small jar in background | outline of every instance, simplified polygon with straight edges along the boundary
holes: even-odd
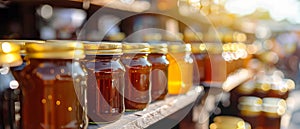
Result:
[[[271,88],[267,94],[266,96],[269,97],[273,97],[277,98],[286,99],[288,98],[289,91],[295,88],[295,84],[293,80],[289,79],[283,79],[278,82],[274,83],[272,83]]]
[[[205,75],[205,70],[204,59],[207,54],[206,49],[206,48],[205,44],[201,43],[192,43],[191,46],[191,50],[193,54],[193,56],[195,60],[194,67],[193,69],[195,70],[193,76],[193,83],[196,85],[200,85],[200,83],[204,81]]]
[[[150,80],[151,82],[150,74],[152,69],[152,65],[148,60],[148,54],[150,53],[149,44],[145,43],[124,43],[123,46],[123,56],[121,57],[121,61],[125,67],[126,72],[125,73],[125,87],[124,91],[125,103],[125,107],[126,111],[131,111],[142,110],[146,108],[149,104],[151,101],[151,85]]]
[[[173,43],[169,43],[168,46],[169,54],[168,52],[167,58],[170,62],[168,70],[168,93],[173,95],[186,93],[189,91],[193,84],[193,60],[191,56],[191,45],[189,44]]]
[[[22,105],[21,122],[21,129],[38,129],[51,128],[60,129],[64,128],[81,129],[86,129],[88,124],[86,94],[86,74],[83,70],[79,61],[79,59],[83,59],[85,56],[83,44],[80,42],[75,41],[63,42],[56,41],[49,43],[47,42],[43,44],[37,43],[26,43],[25,47],[29,63],[21,72]]]
[[[266,121],[263,124],[263,129],[280,129],[281,125],[281,119],[282,115],[286,112],[287,104],[286,106],[286,101],[282,99],[278,98],[263,98],[263,111],[262,118],[263,116],[263,121]]]
[[[124,89],[125,81],[124,77],[125,73],[125,69],[123,65],[120,60],[122,53],[122,43],[98,42],[86,42],[84,43],[86,54],[86,56],[83,62],[86,68],[88,74],[87,83],[87,99],[89,123],[95,124],[100,123],[106,123],[115,121],[119,119],[123,114],[125,110],[124,103]]]
[[[20,94],[19,83],[15,79],[10,69],[10,67],[14,67],[18,66],[22,64],[22,60],[19,53],[20,49],[21,48],[17,45],[9,42],[4,42],[0,41],[0,128],[3,129],[9,128],[10,129],[15,129],[20,128],[20,98],[19,100]]]
[[[152,43],[154,44],[150,44],[150,52],[152,52],[148,55],[148,59],[151,64],[152,64],[151,79],[151,85],[152,87],[151,92],[151,96],[152,102],[156,100],[163,100],[167,94],[168,92],[168,70],[169,62],[167,59],[166,55],[168,52],[167,44],[163,43]]]
[[[205,43],[207,50],[208,53],[204,60],[205,66],[204,64],[205,70],[205,84],[212,85],[219,85],[226,80],[227,74],[226,67],[226,63],[221,53],[222,53],[222,46],[218,44],[214,43]]]
[[[250,123],[252,128],[255,129],[262,129],[263,121],[262,117],[261,119],[262,103],[263,103],[261,98],[256,97],[252,96],[243,96],[245,97],[240,97],[238,103],[239,115],[243,120]]]

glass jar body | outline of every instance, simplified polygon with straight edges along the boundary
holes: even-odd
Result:
[[[83,129],[87,128],[87,124],[88,120],[87,118],[86,95],[86,75],[83,70],[78,60],[66,59],[30,59],[29,64],[22,70],[21,74],[22,103],[22,108],[21,119],[23,129],[34,129],[53,128],[58,129],[62,128],[79,129]]]

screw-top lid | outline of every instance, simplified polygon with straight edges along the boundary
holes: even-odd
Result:
[[[121,43],[111,42],[89,42],[85,41],[84,44],[85,51],[87,55],[118,55],[122,54],[122,45]]]
[[[171,43],[169,44],[168,45],[168,51],[171,53],[188,52],[191,52],[191,44],[187,44],[175,43]]]
[[[168,53],[168,45],[165,43],[152,43],[154,44],[150,44],[150,52],[153,53],[159,53],[164,54]]]
[[[263,111],[269,114],[266,115],[273,116],[280,116],[284,114],[286,110],[287,107],[286,102],[284,99],[276,98],[263,98]]]
[[[19,53],[20,49],[20,46],[9,42],[0,42],[0,66],[5,66],[3,65],[10,66],[17,66],[22,64],[22,60]]]
[[[244,120],[238,117],[230,116],[218,116],[214,118],[214,123],[210,125],[210,129],[245,129],[245,124]]]
[[[123,52],[126,53],[143,53],[145,54],[150,53],[150,45],[147,43],[123,43]]]
[[[22,54],[26,54],[25,48],[25,44],[28,43],[45,43],[45,41],[41,40],[0,40],[0,42],[9,42],[14,43],[20,46],[20,53]]]
[[[58,41],[47,41],[43,44],[39,43],[26,43],[25,47],[27,54],[27,55],[29,58],[48,59],[46,58],[53,59],[81,59],[85,57],[84,48],[83,44],[81,42],[77,41],[62,41],[56,40]]]
[[[206,45],[203,43],[192,43],[191,45],[191,49],[192,53],[205,53],[206,51]]]

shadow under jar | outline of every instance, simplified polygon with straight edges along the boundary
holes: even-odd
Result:
[[[148,59],[149,61],[152,65],[151,78],[151,87],[152,85],[151,94],[151,98],[152,102],[156,100],[163,100],[166,96],[168,92],[168,70],[169,62],[167,59],[166,55],[168,51],[167,46],[167,44],[163,43],[152,43],[154,44],[150,44],[150,49],[151,53],[148,55]]]
[[[124,65],[126,70],[125,77],[125,87],[124,91],[125,103],[125,107],[126,111],[131,111],[142,110],[146,108],[149,104],[151,101],[151,95],[150,74],[152,67],[152,65],[147,59],[148,54],[150,53],[149,48],[149,44],[145,43],[124,43],[123,46],[123,50],[124,54],[121,58],[121,60]]]
[[[22,65],[22,60],[19,54],[19,50],[20,50],[19,46],[8,42],[1,42],[0,40],[0,129],[15,129],[20,128],[20,122],[19,124],[20,116],[20,99],[19,101],[20,93],[19,84],[15,79],[11,71],[10,72],[10,67]]]
[[[120,58],[122,54],[122,43],[97,42],[85,42],[86,57],[83,61],[87,71],[88,75],[87,87],[88,91],[88,111],[89,123],[94,124],[101,123],[105,123],[112,122],[117,120],[121,117],[125,110],[124,103],[124,91],[125,79],[124,81],[125,69],[121,63]]]
[[[41,44],[35,43],[26,43],[25,48],[29,59],[29,63],[21,73],[22,78],[21,82],[22,86],[22,111],[21,129],[60,129],[64,128],[73,129],[86,129],[88,123],[86,107],[86,74],[83,70],[78,60],[85,57],[83,44],[75,41],[65,42],[58,42],[54,42]]]

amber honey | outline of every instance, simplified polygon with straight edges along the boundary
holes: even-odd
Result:
[[[124,54],[121,59],[121,60],[125,67],[126,72],[125,73],[125,87],[124,91],[125,101],[125,108],[127,111],[142,110],[146,108],[149,104],[151,101],[151,85],[150,80],[151,82],[150,76],[152,65],[148,60],[149,48],[149,44],[145,43],[126,43],[124,44],[123,45],[123,50]]]
[[[22,94],[23,92],[22,101],[22,109],[21,113],[22,119],[21,128],[26,129],[42,129],[46,128],[51,129],[58,129],[62,128],[75,129],[83,129],[87,127],[86,96],[86,76],[78,60],[84,58],[84,53],[83,46],[80,42],[72,41],[74,42],[62,43],[61,42],[40,44],[36,43],[29,43],[25,45],[27,56],[29,59],[29,63],[21,73]]]
[[[196,71],[197,69],[197,72],[194,72],[193,79],[194,84],[196,85],[200,85],[200,83],[204,81],[205,75],[205,65],[204,60],[207,54],[206,49],[206,48],[205,44],[201,43],[193,43],[191,44],[193,56],[195,59],[194,68],[192,68]]]
[[[169,44],[169,52],[167,56],[167,58],[170,62],[168,70],[168,93],[171,94],[183,94],[189,91],[193,84],[193,60],[191,57],[191,48],[190,44],[179,44],[175,43],[177,44]]]
[[[88,42],[84,43],[87,56],[84,60],[84,64],[85,64],[88,75],[88,115],[91,123],[101,123],[112,122],[118,120],[122,115],[125,110],[124,103],[124,88],[125,82],[124,78],[125,70],[124,66],[120,63],[120,58],[122,54],[122,47],[121,43],[98,42]]]
[[[267,98],[263,98],[263,112],[262,116],[264,121],[266,121],[263,124],[263,129],[280,129],[281,125],[281,117],[285,112],[287,107],[286,102],[285,100],[278,98],[273,98],[269,97]]]
[[[152,64],[151,79],[151,86],[152,84],[151,95],[152,101],[164,99],[168,92],[168,70],[169,62],[167,59],[166,55],[168,51],[167,46],[167,44],[162,43],[160,44],[150,44],[150,49],[151,53],[148,55],[148,59],[151,64]]]
[[[11,129],[20,128],[20,98],[19,100],[20,95],[20,91],[18,82],[15,79],[11,71],[10,72],[10,67],[18,66],[22,64],[22,62],[21,58],[19,54],[20,47],[18,45],[10,43],[11,42],[2,42],[0,40],[0,92],[0,128],[3,129],[7,129],[7,128]]]

